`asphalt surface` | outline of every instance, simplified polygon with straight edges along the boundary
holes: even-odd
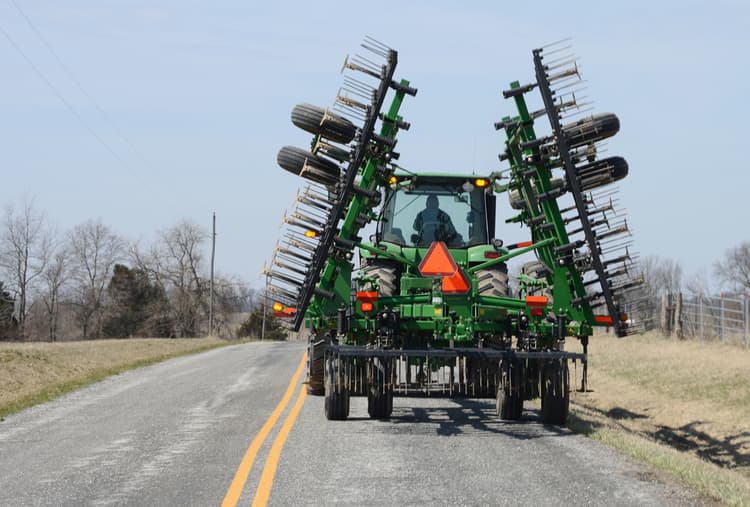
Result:
[[[51,402],[9,417],[0,424],[0,506],[48,505],[53,506],[107,505],[202,506],[221,505],[248,447],[282,398],[305,350],[303,343],[255,343],[219,349],[124,373]],[[523,420],[510,424],[497,420],[492,400],[396,398],[391,421],[369,421],[364,398],[352,398],[350,421],[328,422],[323,416],[322,398],[308,396],[282,450],[270,495],[270,505],[685,505],[701,503],[695,496],[595,442],[561,429],[541,425],[534,410],[526,410]],[[239,497],[239,505],[249,505],[255,496],[272,444],[297,398],[299,387],[259,451]]]

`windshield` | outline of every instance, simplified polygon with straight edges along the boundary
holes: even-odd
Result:
[[[431,184],[421,183],[413,189],[403,188],[388,192],[381,222],[382,240],[406,246],[428,247],[433,241],[443,241],[450,247],[458,248],[482,244],[487,244],[487,222],[486,218],[484,189],[467,185],[464,190],[465,180],[456,180]]]

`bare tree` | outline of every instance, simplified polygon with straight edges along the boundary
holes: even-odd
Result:
[[[637,290],[637,297],[647,302],[645,312],[638,316],[648,329],[660,323],[658,317],[661,312],[663,295],[676,293],[682,289],[682,267],[676,260],[655,256],[649,256],[642,259],[640,263],[645,283]]]
[[[202,227],[188,220],[184,220],[160,234],[157,274],[164,281],[173,309],[176,335],[182,337],[196,336],[199,332],[200,322],[207,312],[207,305],[204,280],[199,274],[202,266],[203,255],[202,248],[204,243],[208,238],[208,234]]]
[[[738,291],[745,291],[750,289],[750,242],[744,241],[738,246],[731,248],[726,251],[722,260],[717,261],[714,265],[714,271],[718,278],[733,290]]]
[[[24,336],[26,320],[30,304],[30,296],[39,278],[44,272],[50,255],[52,242],[45,214],[35,211],[32,200],[26,199],[23,203],[20,212],[10,206],[6,210],[6,214],[0,239],[0,263],[5,275],[11,283],[11,288],[16,294],[16,317],[20,335]]]
[[[62,289],[64,285],[68,280],[70,276],[70,255],[66,245],[60,245],[56,250],[52,256],[43,274],[43,288],[41,297],[46,313],[46,321],[48,333],[48,339],[55,342],[58,338],[58,325],[60,309],[60,301]]]
[[[115,264],[123,257],[125,244],[122,238],[99,220],[90,220],[75,227],[69,235],[69,245],[72,264],[72,277],[75,282],[74,294],[77,318],[82,331],[83,338],[88,338],[92,330],[101,333],[103,305],[107,285],[110,278]]]

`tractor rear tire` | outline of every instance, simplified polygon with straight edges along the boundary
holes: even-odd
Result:
[[[542,423],[561,426],[566,424],[568,418],[570,389],[569,382],[569,372],[566,359],[557,361],[552,361],[544,365],[542,372],[541,413]]]
[[[521,273],[535,280],[545,280],[549,282],[549,276],[552,272],[545,264],[538,260],[524,263],[521,268]],[[538,295],[547,296],[550,302],[552,301],[552,291],[549,285],[545,288],[537,287],[526,295]]]
[[[504,262],[491,268],[477,271],[478,292],[480,296],[510,297],[510,291],[508,281],[508,275],[507,266]]]
[[[399,295],[399,268],[395,264],[374,259],[363,260],[362,271],[365,276],[377,279],[380,287],[379,294],[382,297],[389,297]]]
[[[357,127],[351,122],[345,118],[326,109],[306,103],[302,103],[294,107],[291,114],[292,123],[299,128],[315,135],[319,135],[332,141],[343,144],[351,142],[355,135]]]

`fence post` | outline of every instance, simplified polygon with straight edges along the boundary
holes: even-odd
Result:
[[[724,295],[723,291],[720,295],[720,317],[719,330],[721,342],[725,344],[725,330],[724,332],[725,314]]]
[[[700,332],[701,340],[705,340],[704,328],[703,307],[703,303],[702,292],[699,292],[699,318]]]
[[[666,336],[670,336],[669,315],[669,295],[666,293],[662,294],[661,302],[660,325],[661,330],[662,334]]]
[[[683,336],[682,317],[682,292],[677,292],[675,297],[674,318],[674,331],[677,339],[681,340],[685,337]]]
[[[750,318],[750,306],[748,303],[749,294],[746,291],[744,299],[744,311],[743,315],[744,325],[744,343],[745,349],[748,349],[748,345],[749,335],[748,330]]]

